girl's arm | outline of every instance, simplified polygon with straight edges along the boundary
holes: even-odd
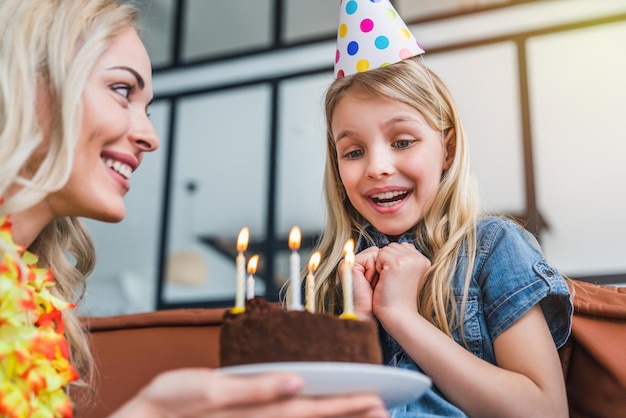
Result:
[[[490,417],[554,417],[567,416],[567,402],[563,376],[557,351],[540,308],[537,304],[496,339],[494,345],[498,366],[493,365],[475,356],[420,316],[417,312],[388,311],[377,316],[387,331],[405,350],[449,400],[471,416]]]
[[[540,307],[536,305],[493,341],[498,367],[477,357],[431,324],[417,312],[416,303],[418,293],[421,289],[423,276],[431,263],[410,244],[392,244],[379,251],[376,263],[376,269],[379,275],[378,282],[373,292],[372,303],[373,312],[388,332],[433,381],[448,399],[471,416],[490,417],[552,417],[567,416],[567,401],[564,381],[557,350]]]

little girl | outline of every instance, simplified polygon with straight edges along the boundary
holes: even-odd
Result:
[[[570,333],[572,306],[566,280],[545,259],[535,238],[512,220],[481,215],[470,168],[467,138],[452,99],[442,81],[425,66],[418,55],[391,64],[338,76],[326,93],[327,147],[324,187],[328,207],[327,224],[319,246],[322,262],[318,271],[318,310],[341,313],[340,267],[344,242],[351,237],[356,243],[356,258],[353,270],[354,306],[357,316],[374,318],[380,323],[385,365],[421,371],[431,378],[434,386],[415,402],[390,410],[392,417],[437,416],[553,417],[568,416],[566,392],[557,349],[565,343]]]

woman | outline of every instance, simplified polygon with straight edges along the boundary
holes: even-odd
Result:
[[[54,278],[53,294],[61,300],[77,304],[83,296],[86,278],[95,264],[94,247],[88,233],[77,217],[84,217],[107,222],[120,222],[125,216],[124,197],[129,190],[132,174],[139,166],[145,153],[155,151],[160,143],[147,113],[152,98],[151,66],[147,53],[137,33],[138,9],[120,0],[3,0],[0,4],[0,197],[0,218],[9,219],[5,224],[8,238],[0,242],[0,256],[14,256],[23,248],[38,255],[38,267],[50,269]],[[252,410],[256,416],[279,417],[336,416],[386,416],[379,397],[369,395],[316,399],[293,397],[304,385],[298,376],[275,374],[248,379],[224,376],[209,370],[191,369],[168,372],[160,375],[118,411],[114,416],[248,416]],[[86,338],[72,309],[64,309],[62,324],[54,327],[68,342],[70,360],[82,383],[89,384],[94,367]],[[12,241],[21,246],[14,251]],[[9,297],[2,292],[0,300]]]

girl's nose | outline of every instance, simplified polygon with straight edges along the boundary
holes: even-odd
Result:
[[[367,170],[367,176],[370,178],[375,179],[391,175],[394,170],[394,166],[392,156],[388,152],[378,149],[376,150],[372,150],[369,155]]]

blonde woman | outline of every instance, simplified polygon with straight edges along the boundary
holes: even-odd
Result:
[[[133,172],[138,169],[145,154],[156,150],[160,143],[148,116],[152,95],[151,63],[137,32],[138,10],[127,2],[114,0],[1,0],[0,8],[0,217],[2,228],[0,242],[0,260],[20,260],[16,253],[25,248],[38,256],[38,267],[51,270],[54,284],[50,291],[60,300],[79,304],[84,292],[86,279],[95,264],[94,244],[78,217],[118,223],[125,215],[124,196],[130,191]],[[151,382],[114,415],[118,417],[194,417],[198,416],[229,417],[243,416],[276,417],[386,416],[381,400],[372,394],[316,399],[294,397],[304,386],[299,376],[276,374],[247,379],[222,376],[210,370],[188,369],[164,373]],[[69,393],[77,382],[87,385],[94,370],[88,343],[72,309],[64,309],[63,314],[64,329],[58,324],[52,328],[63,334],[69,346],[69,359],[80,380],[70,376]],[[21,272],[32,271],[24,262],[16,261]],[[10,296],[3,286],[0,301],[8,300]],[[43,327],[40,317],[35,324]],[[62,351],[64,344],[55,346]]]
[[[355,311],[360,317],[376,319],[380,324],[386,365],[421,371],[431,378],[434,386],[416,401],[389,411],[393,417],[443,416],[546,417],[567,416],[567,399],[557,348],[564,344],[570,332],[572,307],[565,279],[545,259],[536,240],[516,224],[504,218],[481,216],[471,173],[467,140],[456,108],[445,85],[416,56],[385,66],[336,78],[326,93],[327,147],[324,188],[328,209],[326,229],[319,247],[323,261],[318,271],[318,309],[340,313],[343,308],[339,273],[344,243],[350,238],[356,241],[356,260],[353,270]]]

